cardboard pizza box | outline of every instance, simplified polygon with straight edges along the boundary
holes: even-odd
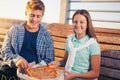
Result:
[[[23,73],[20,69],[17,69],[17,75],[20,79],[21,80],[39,80],[39,79],[32,77],[31,77],[27,74]],[[54,79],[41,79],[44,80],[64,80],[64,74],[63,70],[59,69],[57,69],[58,75],[59,76]],[[36,67],[40,66],[42,65],[36,64],[33,62],[29,64],[31,65],[30,66],[35,68]]]

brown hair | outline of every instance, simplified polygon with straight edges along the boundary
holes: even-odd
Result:
[[[90,15],[87,10],[81,9],[83,10],[78,10],[73,14],[72,21],[73,22],[75,15],[80,14],[86,17],[87,23],[87,25],[86,34],[88,34],[88,36],[98,39],[97,38],[95,34],[95,33],[92,22]]]
[[[44,3],[40,0],[29,0],[31,1],[27,2],[26,9],[26,13],[30,10],[32,9],[37,10],[42,10],[43,11],[43,15],[44,15],[45,7]]]

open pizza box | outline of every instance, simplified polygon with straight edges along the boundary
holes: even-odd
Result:
[[[27,74],[23,74],[18,68],[17,71],[17,75],[20,79],[21,80],[39,80],[39,79],[32,77],[31,77]],[[64,80],[64,74],[63,70],[57,69],[58,75],[59,76],[54,79],[41,79],[44,80]],[[42,66],[37,64],[36,66],[35,63],[33,62],[29,64],[33,67]]]

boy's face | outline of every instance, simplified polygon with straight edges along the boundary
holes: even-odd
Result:
[[[32,28],[37,28],[41,22],[43,15],[43,11],[41,10],[28,10],[30,11],[26,12],[27,21],[27,25],[28,25]]]

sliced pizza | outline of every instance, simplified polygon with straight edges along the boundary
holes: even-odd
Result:
[[[47,66],[38,66],[40,67],[32,68],[28,68],[27,71],[28,75],[32,77],[34,77],[41,80],[42,79],[53,79],[57,77],[58,75],[57,70],[54,68]]]

